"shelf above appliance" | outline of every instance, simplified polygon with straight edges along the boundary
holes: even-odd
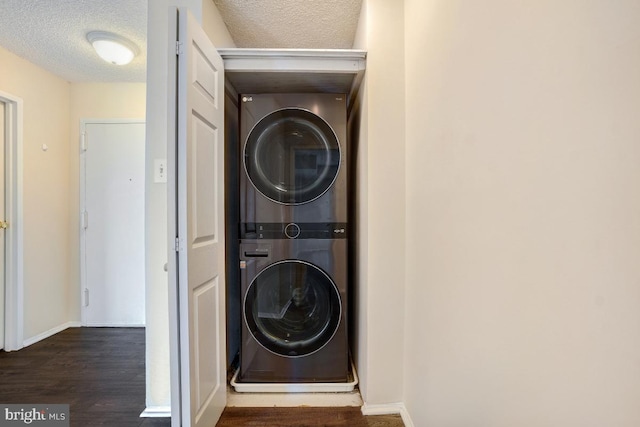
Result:
[[[224,60],[227,83],[231,85],[237,93],[348,93],[352,99],[358,90],[366,68],[366,50],[320,49],[251,49],[229,48],[218,50]]]

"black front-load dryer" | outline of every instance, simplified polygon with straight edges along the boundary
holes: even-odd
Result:
[[[240,218],[242,234],[250,238],[268,238],[268,234],[260,233],[272,224],[332,223],[344,228],[347,221],[347,128],[346,96],[342,94],[313,93],[309,94],[240,94],[240,156],[242,164],[240,168]]]
[[[347,309],[347,239],[282,239],[244,240],[240,241],[241,278],[243,325],[242,324],[239,382],[256,383],[289,383],[346,382],[348,378]]]

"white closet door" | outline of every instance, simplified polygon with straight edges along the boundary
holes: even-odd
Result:
[[[178,156],[177,169],[178,267],[181,401],[182,427],[210,427],[215,425],[226,404],[225,284],[224,187],[224,79],[222,59],[204,32],[186,9],[179,9],[178,102],[177,148]]]

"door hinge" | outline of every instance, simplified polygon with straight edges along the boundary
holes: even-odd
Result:
[[[81,225],[82,229],[87,229],[88,227],[88,211],[83,211],[81,214]]]
[[[87,307],[89,306],[89,289],[87,288],[85,288],[84,293],[84,306]]]
[[[175,251],[178,252],[180,251],[180,241],[179,237],[176,237],[175,240]]]
[[[86,132],[82,132],[80,135],[80,145],[82,153],[87,151],[87,145]]]
[[[184,53],[183,44],[181,41],[176,41],[176,55],[180,55]]]

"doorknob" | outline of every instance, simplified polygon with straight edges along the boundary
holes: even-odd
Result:
[[[0,228],[3,229],[7,229],[9,225],[8,222],[4,221],[5,220],[0,220]]]

